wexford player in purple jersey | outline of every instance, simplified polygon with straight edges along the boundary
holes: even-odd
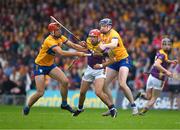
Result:
[[[150,74],[147,81],[146,88],[146,93],[140,93],[136,96],[135,100],[136,99],[139,97],[143,98],[144,99],[148,100],[147,104],[145,106],[140,112],[139,114],[142,115],[145,113],[152,107],[156,100],[160,95],[160,93],[163,88],[166,78],[171,77],[172,77],[172,73],[171,72],[167,70],[169,64],[174,63],[172,64],[177,64],[177,60],[169,60],[168,58],[168,54],[170,53],[172,46],[172,41],[168,38],[163,38],[161,42],[161,48],[157,53],[155,59],[155,61],[151,69]]]
[[[105,74],[105,70],[104,68],[100,69],[95,69],[93,68],[95,64],[100,64],[103,62],[104,58],[104,56],[93,55],[89,57],[88,58],[88,65],[86,70],[82,78],[82,80],[80,90],[80,95],[79,99],[78,110],[75,111],[75,113],[73,113],[73,116],[78,116],[82,111],[83,113],[83,105],[85,100],[85,96],[88,89],[91,83],[94,83],[94,87],[96,95],[106,104],[109,109],[110,113],[110,115],[114,118],[116,117],[117,113],[117,111],[112,101],[111,101],[106,93],[104,93],[103,88],[105,81],[106,76]],[[90,53],[94,52],[98,52],[98,46],[101,42],[100,41],[100,36],[101,32],[97,29],[94,29],[89,32],[89,36],[86,41],[88,50]]]

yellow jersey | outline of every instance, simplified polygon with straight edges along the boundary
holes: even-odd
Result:
[[[95,64],[102,64],[104,57],[102,56],[89,56],[87,61],[89,66],[92,68],[93,68]],[[100,42],[96,45],[95,46],[91,43],[90,38],[87,38],[86,43],[87,43],[87,47],[90,53],[93,51],[95,52],[99,52],[100,53],[97,49],[98,48],[98,44],[100,44]]]
[[[115,38],[116,39],[118,39],[118,46],[113,49],[113,53],[114,51],[116,61],[119,61],[123,59],[128,57],[129,56],[125,47],[124,46],[124,45],[120,36],[117,32],[118,31],[116,31],[113,29],[111,29],[110,32],[109,32],[106,34],[101,34],[101,42],[102,40],[103,44],[107,44],[112,42],[110,41]]]
[[[55,53],[52,49],[53,47],[60,46],[60,48],[62,44],[67,42],[68,39],[64,36],[62,35],[60,38],[56,39],[52,36],[50,34],[44,41],[42,45],[38,55],[35,60],[35,63],[41,66],[51,66],[54,62]]]
[[[86,39],[87,47],[89,50],[98,52],[97,47],[98,49],[98,44],[100,44],[100,42],[96,45],[95,46],[93,45],[92,44],[90,40],[90,38],[88,38]]]

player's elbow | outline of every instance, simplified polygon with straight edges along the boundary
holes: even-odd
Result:
[[[60,51],[57,53],[63,56],[69,56],[67,52],[65,51],[61,51],[63,50]]]
[[[54,47],[53,50],[56,54],[63,55],[65,55],[64,51],[59,47]]]

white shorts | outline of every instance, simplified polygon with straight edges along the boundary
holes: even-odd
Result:
[[[96,79],[101,78],[106,78],[105,69],[94,69],[89,66],[88,66],[86,70],[85,71],[84,76],[83,74],[82,80],[90,82],[92,82]]]
[[[163,81],[158,79],[154,77],[150,74],[147,81],[146,90],[149,89],[154,88],[152,89],[162,90],[163,82]]]

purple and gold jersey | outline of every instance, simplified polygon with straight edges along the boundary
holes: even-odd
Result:
[[[89,56],[88,59],[88,64],[92,69],[94,65],[97,64],[101,64],[102,63],[104,58],[102,57],[104,56]],[[93,51],[96,51],[97,52],[98,45],[94,46],[95,45],[91,45],[93,44],[91,43],[89,38],[87,38],[86,43],[87,43],[87,47],[90,53]]]
[[[58,46],[62,47],[61,46],[62,44],[66,42],[67,42],[67,38],[66,37],[62,35],[60,38],[56,39],[54,39],[50,34],[44,41],[42,45],[39,53],[35,60],[35,63],[41,66],[51,66],[54,62],[55,53],[53,52],[52,48]]]
[[[155,60],[159,59],[163,62],[161,64],[166,70],[168,67],[168,61],[167,63],[168,59],[168,55],[164,52],[165,51],[161,49],[161,50],[158,51],[156,55]],[[152,66],[151,72],[150,72],[152,76],[153,76],[161,80],[164,80],[165,78],[164,73],[163,75],[163,71],[162,73],[159,69],[156,68],[158,67]]]

